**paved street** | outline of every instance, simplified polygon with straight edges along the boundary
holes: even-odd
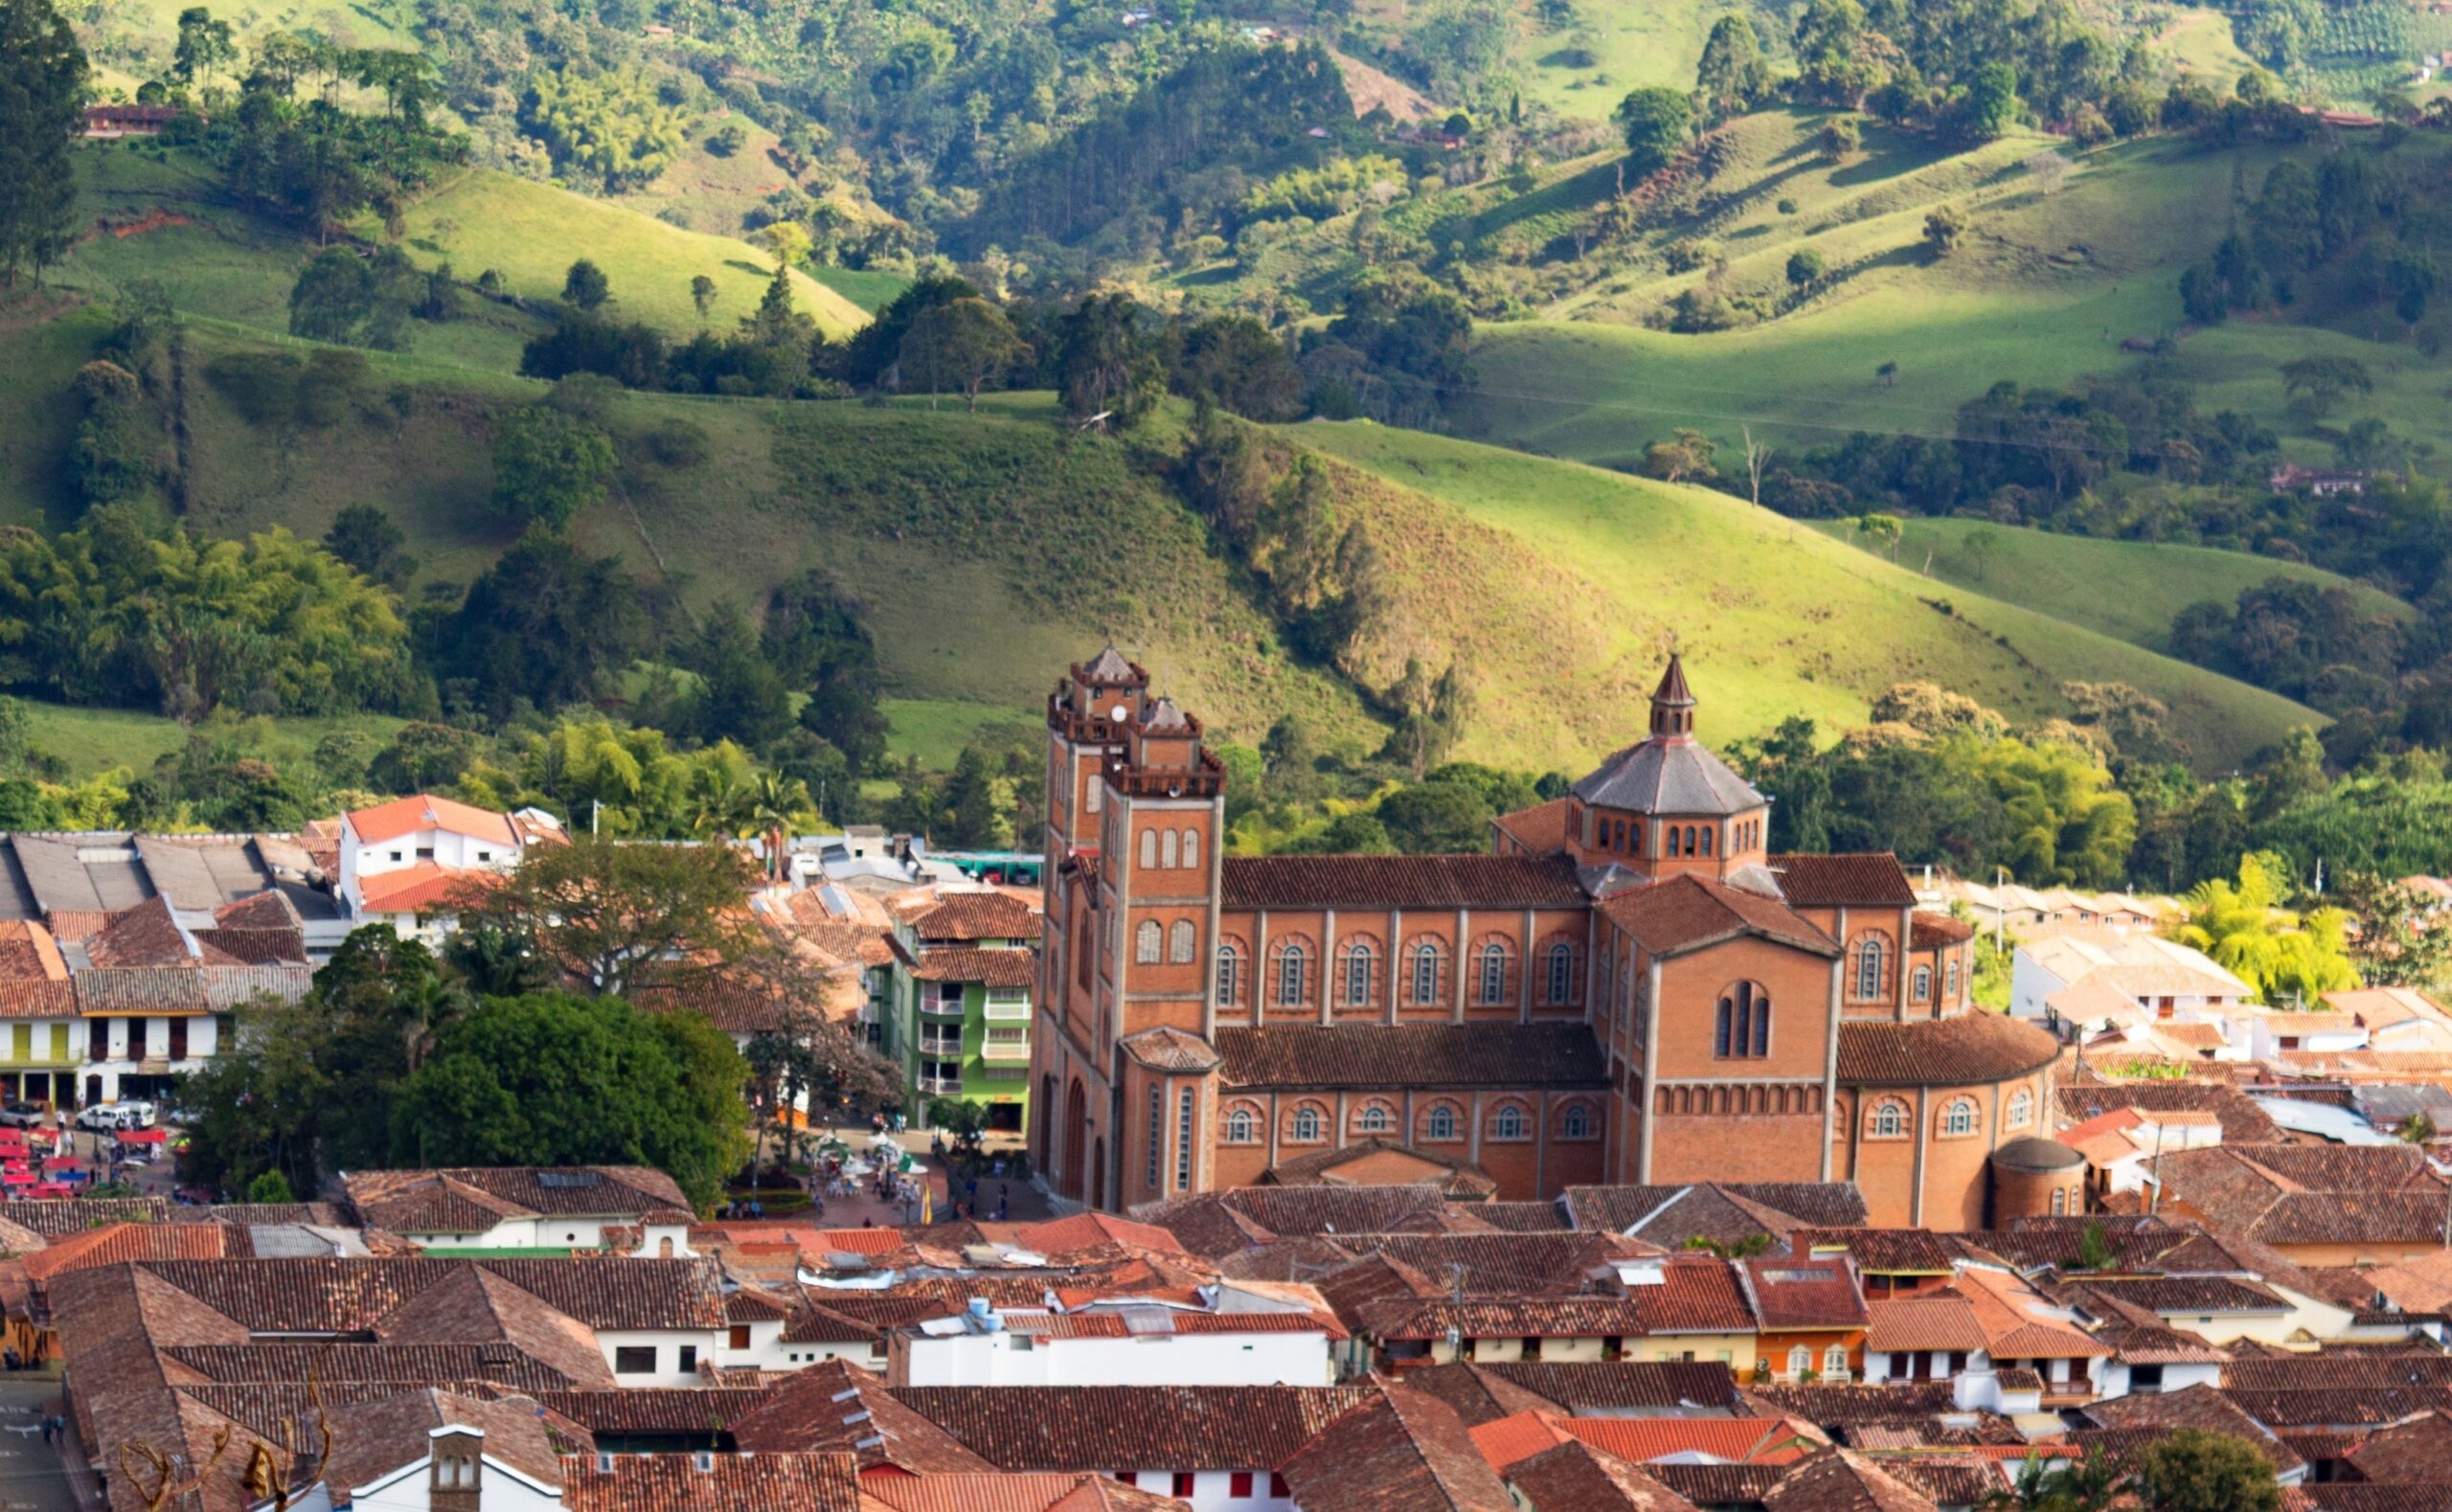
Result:
[[[55,1375],[29,1373],[0,1376],[0,1512],[76,1512],[79,1505],[57,1450],[43,1443],[39,1429],[43,1412],[59,1410],[58,1384]]]

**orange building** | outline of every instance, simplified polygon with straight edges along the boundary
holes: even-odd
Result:
[[[1366,1140],[1487,1175],[1502,1198],[1548,1197],[1578,1184],[1857,1181],[1876,1225],[1983,1228],[1992,1200],[1991,1151],[2042,1129],[2056,1042],[2036,1027],[1970,1008],[1969,930],[1920,912],[1895,856],[1767,853],[1768,801],[1694,738],[1696,702],[1674,657],[1652,701],[1649,733],[1555,801],[1498,820],[1490,855],[1223,857],[1223,767],[1202,745],[1199,720],[1149,688],[1147,673],[1112,649],[1072,667],[1051,697],[1043,945],[1031,1140],[1040,1168],[1058,1194],[1101,1208],[1277,1179],[1272,1173]]]

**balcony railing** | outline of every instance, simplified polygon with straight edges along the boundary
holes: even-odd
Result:
[[[940,998],[923,995],[918,1001],[919,1011],[926,1015],[960,1017],[965,1013],[965,1001],[961,997]]]
[[[922,1033],[918,1040],[918,1049],[923,1055],[961,1057],[965,1052],[963,1037],[959,1034],[948,1036],[939,1036]]]
[[[981,1052],[982,1058],[990,1061],[1003,1061],[1007,1060],[1027,1061],[1031,1055],[1031,1047],[1028,1039],[1002,1040],[991,1038],[983,1043]]]
[[[990,997],[984,1005],[984,1017],[989,1022],[1017,1022],[1029,1020],[1032,1014],[1032,1006],[1027,999],[1013,1002],[1002,1002]]]
[[[936,1077],[922,1076],[916,1079],[917,1089],[922,1093],[938,1095],[960,1095],[963,1091],[963,1081],[958,1077]]]

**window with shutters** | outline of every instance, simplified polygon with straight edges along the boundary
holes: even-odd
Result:
[[[1186,1088],[1179,1090],[1176,1139],[1175,1186],[1178,1191],[1189,1190],[1192,1172],[1193,1129],[1196,1102],[1194,1089]]]

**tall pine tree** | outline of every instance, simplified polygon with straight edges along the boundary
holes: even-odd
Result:
[[[68,25],[48,0],[0,0],[0,282],[12,286],[21,267],[31,267],[35,276],[64,254],[71,242],[74,186],[68,152],[69,140],[79,127],[87,76],[87,62]]]

